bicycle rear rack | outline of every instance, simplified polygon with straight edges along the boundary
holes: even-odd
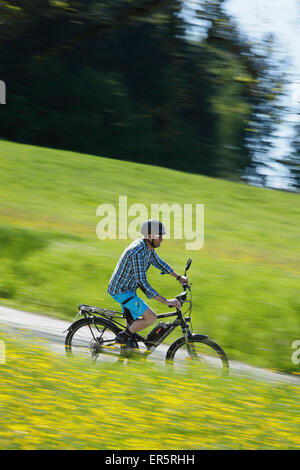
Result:
[[[79,311],[76,317],[80,315],[89,315],[87,316],[98,314],[98,315],[102,315],[110,319],[112,319],[116,314],[118,318],[124,318],[124,314],[120,312],[114,310],[102,308],[97,307],[84,304],[79,304]]]

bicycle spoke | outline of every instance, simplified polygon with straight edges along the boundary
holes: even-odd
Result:
[[[88,323],[90,324],[83,325],[73,333],[70,346],[65,349],[75,356],[86,357],[94,361],[99,360],[99,356],[105,355],[106,359],[115,361],[119,356],[121,351],[121,346],[116,341],[116,334],[108,326],[94,323]]]
[[[187,343],[186,345],[189,356],[191,359],[195,360],[199,359],[197,354],[196,349],[194,345],[194,343]]]
[[[212,347],[213,342],[207,342],[193,341],[188,343],[182,342],[175,351],[173,357],[172,356],[174,366],[183,369],[191,367],[195,368],[197,366],[202,373],[207,373],[209,370],[218,375],[223,375],[227,370],[227,363],[226,361],[220,352]]]

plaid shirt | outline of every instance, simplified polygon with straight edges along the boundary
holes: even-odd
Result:
[[[135,291],[139,286],[144,292],[148,298],[152,298],[158,295],[157,291],[151,287],[147,280],[146,273],[151,264],[161,270],[161,274],[171,273],[173,269],[157,255],[154,249],[150,250],[143,238],[141,238],[136,240],[127,247],[123,253],[110,279],[107,292],[114,295],[129,291]]]

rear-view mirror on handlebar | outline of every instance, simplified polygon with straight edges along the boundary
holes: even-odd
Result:
[[[193,259],[189,258],[186,264],[185,270],[185,274],[186,272],[189,268],[192,262],[192,260]]]

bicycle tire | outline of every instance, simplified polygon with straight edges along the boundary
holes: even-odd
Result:
[[[65,339],[65,350],[67,355],[72,356],[76,355],[87,356],[94,359],[102,353],[108,356],[117,357],[122,355],[122,346],[116,343],[116,335],[122,330],[111,322],[103,318],[89,318],[91,317],[81,319],[72,324],[69,329]],[[104,332],[107,335],[104,337]]]
[[[187,344],[185,337],[181,337],[172,343],[168,350],[166,354],[166,361],[170,364],[174,364],[177,360],[178,352],[184,348],[188,348],[188,345],[192,345],[199,344],[204,345],[207,349],[207,356],[201,352],[202,353],[197,355],[196,349],[194,345],[195,360],[198,360],[203,363],[210,363],[210,368],[217,368],[221,370],[222,376],[227,376],[229,373],[229,362],[226,354],[223,350],[218,344],[211,340],[207,336],[201,335],[191,335]],[[213,350],[216,354],[216,358],[209,354]],[[187,358],[193,360],[188,350]]]

